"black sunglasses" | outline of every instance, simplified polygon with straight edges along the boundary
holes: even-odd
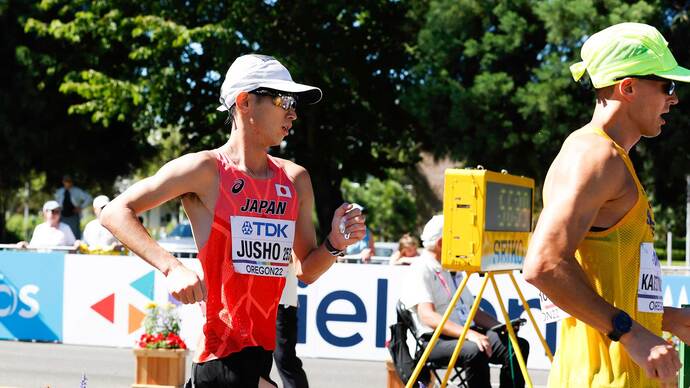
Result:
[[[273,105],[281,108],[287,111],[291,109],[296,109],[297,101],[297,95],[289,93],[265,88],[259,88],[248,93],[258,95],[264,96],[268,96],[272,98]]]
[[[669,96],[673,95],[676,89],[676,85],[674,81],[661,77],[654,75],[632,75],[630,76],[620,77],[614,80],[619,81],[625,78],[632,78],[648,80],[664,82],[664,92]]]

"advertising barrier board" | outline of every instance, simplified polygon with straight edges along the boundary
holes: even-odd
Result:
[[[63,341],[63,311],[62,307],[63,297],[64,262],[64,253],[8,252],[0,252],[0,339],[51,341]]]
[[[50,341],[78,344],[133,347],[142,332],[141,323],[147,303],[176,303],[168,293],[164,276],[140,259],[132,256],[65,255],[61,253],[0,252],[0,339]],[[368,360],[385,360],[388,356],[385,344],[390,335],[388,327],[396,321],[395,304],[401,292],[409,267],[398,266],[337,263],[312,285],[300,284],[297,292],[300,305],[298,309],[299,322],[297,351],[299,356]],[[518,271],[515,277],[550,347],[554,350],[557,344],[557,322],[543,323],[539,292],[523,280]],[[194,348],[203,324],[200,304],[180,305],[178,311],[182,321],[181,335],[190,348]],[[665,275],[663,279],[664,305],[677,307],[688,302],[689,276]],[[510,318],[527,317],[512,284],[506,275],[495,275]],[[532,344],[527,367],[548,370],[549,363],[532,326],[528,323],[518,333]],[[492,287],[487,287],[480,305],[486,311],[503,321]],[[476,294],[483,279],[474,274],[468,282],[469,290]],[[200,265],[197,259],[182,259],[184,264],[200,273]]]

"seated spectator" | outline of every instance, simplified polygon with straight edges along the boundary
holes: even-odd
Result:
[[[30,242],[22,241],[17,244],[19,248],[47,248],[61,246],[72,246],[76,248],[80,242],[76,240],[72,231],[67,224],[60,222],[61,207],[57,201],[49,200],[43,206],[43,215],[45,222],[38,225],[35,228]]]
[[[428,342],[440,322],[462,278],[461,272],[458,279],[441,266],[443,215],[432,218],[425,226],[421,237],[425,249],[418,259],[411,265],[406,285],[401,298],[402,303],[410,310],[417,332]],[[524,379],[520,371],[514,351],[508,349],[509,339],[507,333],[499,333],[488,329],[500,323],[494,317],[478,309],[473,322],[474,326],[468,332],[457,362],[467,368],[465,377],[470,388],[479,387],[491,387],[489,363],[502,365],[500,373],[500,387],[524,387]],[[455,308],[442,330],[442,335],[430,354],[429,360],[444,364],[448,364],[467,319],[474,299],[471,293],[465,287]],[[520,348],[526,362],[529,350],[529,343],[522,338],[518,338]]]
[[[392,265],[408,265],[412,263],[419,255],[418,250],[418,242],[416,238],[408,233],[406,233],[400,238],[399,243],[399,249],[391,255],[389,263]]]
[[[104,195],[99,195],[93,201],[93,208],[96,218],[88,223],[85,228],[83,234],[83,241],[88,247],[88,251],[111,251],[120,250],[122,247],[121,243],[104,227],[101,224],[98,218],[102,208],[106,206],[109,202],[109,198]]]
[[[374,246],[374,238],[373,234],[367,225],[365,225],[365,234],[364,238],[351,245],[346,248],[345,255],[360,255],[360,260],[364,263],[368,263],[373,255],[375,251]],[[365,218],[368,212],[366,208],[356,203],[353,203],[353,208],[359,209]]]

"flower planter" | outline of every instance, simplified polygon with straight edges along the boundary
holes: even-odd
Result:
[[[186,357],[187,353],[187,349],[156,349],[137,348],[133,349],[136,359],[136,367],[135,382],[131,388],[181,388],[185,383]]]

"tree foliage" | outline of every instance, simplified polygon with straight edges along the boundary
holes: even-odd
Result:
[[[408,106],[425,128],[421,140],[424,148],[433,150],[436,155],[449,155],[471,166],[479,164],[494,170],[505,168],[511,172],[534,177],[540,184],[564,137],[590,120],[594,105],[594,91],[584,83],[572,82],[569,65],[579,61],[579,50],[589,35],[610,25],[626,21],[646,22],[657,26],[670,42],[670,46],[680,64],[690,65],[689,53],[684,42],[689,35],[688,1],[630,1],[616,0],[556,1],[502,0],[485,1],[463,0],[434,0],[429,2],[425,20],[413,49],[416,60],[413,73],[414,86],[407,90]],[[678,152],[677,145],[690,143],[690,135],[686,129],[690,112],[690,104],[674,107],[661,138],[641,141],[632,156],[654,199],[666,209],[658,214],[668,226],[674,225],[679,233],[679,223],[669,214],[681,214],[684,197],[684,174],[689,173],[690,159],[688,152]],[[682,102],[688,91],[681,87],[678,93]]]
[[[417,209],[410,187],[406,188],[397,181],[392,179],[381,180],[370,176],[362,185],[344,178],[341,186],[346,200],[353,203],[357,203],[366,208],[368,213],[366,217],[367,225],[374,233],[376,239],[382,241],[398,241],[401,236],[406,233],[416,234]]]
[[[90,125],[105,128],[125,125],[138,143],[160,146],[156,141],[178,132],[182,134],[181,152],[219,146],[227,138],[229,129],[222,127],[224,116],[215,111],[222,77],[232,60],[242,54],[257,51],[275,56],[290,69],[294,79],[321,87],[325,93],[324,101],[316,106],[302,109],[293,133],[275,154],[295,160],[309,169],[313,180],[321,224],[326,224],[340,199],[339,184],[343,176],[363,177],[367,174],[381,174],[387,166],[401,166],[417,159],[412,120],[394,97],[411,57],[400,42],[413,39],[415,22],[406,18],[407,10],[403,3],[373,0],[355,3],[343,1],[262,2],[166,1],[157,2],[79,1],[46,0],[40,3],[38,13],[23,24],[34,39],[61,47],[62,54],[40,52],[56,60],[65,55],[79,58],[69,63],[57,88],[70,102],[68,110],[74,117],[89,117]]]
[[[0,46],[4,81],[0,86],[2,151],[0,157],[5,172],[0,173],[0,211],[12,205],[13,192],[27,181],[30,171],[45,172],[51,190],[64,172],[75,173],[83,186],[108,187],[115,177],[141,169],[150,173],[154,165],[182,153],[220,146],[228,137],[230,128],[223,127],[224,115],[215,110],[223,76],[234,57],[256,51],[275,56],[288,67],[296,80],[323,88],[324,100],[313,107],[299,107],[299,118],[284,144],[270,152],[305,165],[312,176],[320,225],[328,225],[335,206],[341,201],[340,183],[344,177],[366,185],[368,176],[384,177],[388,168],[407,168],[417,161],[421,148],[474,165],[535,177],[540,182],[565,135],[589,121],[593,106],[593,91],[572,80],[567,66],[576,61],[582,44],[591,33],[621,20],[647,22],[662,30],[680,64],[690,65],[690,52],[684,47],[690,30],[688,15],[689,1],[654,0],[642,1],[606,0],[565,1],[498,0],[328,1],[179,1],[134,2],[118,0],[11,0],[0,3],[3,38]],[[690,104],[673,108],[661,138],[642,141],[632,156],[657,205],[662,223],[680,233],[683,223],[674,219],[683,209],[685,178],[690,166],[690,153],[677,151],[677,144],[690,144]],[[681,85],[678,92],[681,101],[690,96]]]

